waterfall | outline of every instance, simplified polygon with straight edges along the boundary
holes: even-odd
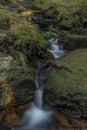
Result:
[[[61,57],[59,56],[64,56],[66,53],[65,49],[64,51],[63,49],[63,45],[61,44],[59,44],[59,39],[57,38],[50,38],[49,40],[51,51],[51,52],[53,55],[55,59]]]
[[[37,70],[36,68],[35,75],[35,84],[36,88],[34,97],[34,101],[26,112],[25,112],[23,117],[21,121],[21,130],[36,130],[41,129],[39,130],[47,129],[47,125],[48,125],[50,121],[51,123],[51,117],[53,113],[52,111],[44,110],[43,105],[43,80],[42,82],[43,77],[42,73],[39,71],[41,71],[39,67]]]
[[[39,89],[36,89],[35,94],[35,101],[34,102],[36,106],[40,109],[44,108],[43,107],[43,91],[40,87]]]
[[[36,70],[35,73],[35,81],[36,89],[34,99],[34,104],[40,109],[42,109],[43,105],[43,89],[42,76],[41,72],[38,71],[40,70]]]

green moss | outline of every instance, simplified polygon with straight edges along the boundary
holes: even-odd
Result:
[[[77,16],[74,17],[74,16],[67,17],[60,22],[60,26],[66,29],[72,29],[76,27],[80,26],[80,18],[77,14]]]
[[[9,11],[7,7],[6,9],[3,5],[3,8],[0,8],[0,26],[1,32],[0,37],[1,41],[0,39],[0,45],[5,49],[4,45],[9,47],[6,47],[6,49],[10,48],[10,45],[14,49],[16,53],[13,55],[18,54],[17,52],[19,51],[20,52],[29,58],[32,56],[32,57],[36,55],[41,55],[39,54],[44,55],[40,53],[44,52],[43,51],[45,47],[46,50],[47,41],[44,38],[42,34],[40,32],[38,26],[35,25],[26,21],[22,16],[16,13]],[[3,38],[5,41],[5,42],[3,45]],[[8,51],[10,51],[9,49]]]
[[[40,54],[43,49],[44,49],[47,44],[47,42],[44,38],[39,32],[37,28],[37,30],[33,28],[33,29],[26,25],[23,27],[18,31],[14,31],[9,33],[8,35],[9,41],[12,46],[14,46],[15,49],[20,51],[24,51],[22,52],[26,54],[27,54],[28,51],[28,55],[33,57],[33,54],[34,56],[36,52],[38,49],[38,54]],[[25,52],[26,49],[26,53]]]
[[[56,32],[48,31],[44,33],[43,32],[43,36],[46,38],[54,36],[52,37],[58,37],[58,34]]]
[[[51,20],[55,19],[56,22],[53,23],[53,21],[51,24],[58,26],[66,30],[68,29],[77,28],[77,30],[79,26],[79,28],[81,27],[86,28],[87,26],[87,19],[86,15],[87,9],[87,1],[85,0],[64,0],[60,1],[62,0],[52,1],[36,0],[34,2],[34,7],[35,7],[42,10],[43,12],[44,10],[44,17],[47,19],[51,18]]]

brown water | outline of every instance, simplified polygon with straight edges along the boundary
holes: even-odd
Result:
[[[0,110],[0,130],[12,130],[12,127],[18,126],[23,113],[24,113],[24,112],[29,106],[29,104],[24,104],[26,105],[16,105],[10,106],[4,109],[5,110]],[[55,111],[53,117],[54,119],[52,125],[51,125],[48,127],[52,130],[87,130],[87,121],[80,119],[75,119],[66,115],[63,113],[59,111]]]

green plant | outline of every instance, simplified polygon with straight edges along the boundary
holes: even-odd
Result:
[[[44,33],[43,32],[43,36],[46,38],[51,36],[56,37],[58,37],[58,34],[56,32],[48,31]]]
[[[25,72],[27,73],[29,69],[28,62],[28,60],[25,54],[22,53],[24,52],[17,52],[20,60],[21,62]]]
[[[80,18],[77,14],[76,16],[73,16],[67,17],[61,20],[63,21],[60,22],[60,26],[68,29],[72,29],[73,27],[77,27],[78,26],[79,28],[80,24]]]

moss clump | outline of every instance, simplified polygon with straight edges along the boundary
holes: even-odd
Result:
[[[0,37],[1,41],[0,39],[0,46],[2,46],[2,48],[7,49],[7,51],[12,51],[12,49],[10,50],[10,48],[13,48],[14,51],[15,49],[15,52],[19,52],[18,51],[24,54],[29,58],[34,56],[35,58],[35,54],[37,56],[41,54],[43,55],[44,48],[46,47],[47,42],[44,38],[42,34],[40,32],[38,26],[35,25],[26,21],[22,16],[16,13],[14,13],[8,10],[8,8],[3,6],[4,7],[0,8],[0,31],[1,29]],[[5,41],[4,43],[3,45],[3,41]]]
[[[64,0],[60,1],[62,0],[52,1],[36,0],[35,0],[33,4],[34,6],[35,7],[42,10],[43,12],[44,10],[44,17],[48,19],[50,18],[52,19],[50,20],[55,19],[54,23],[50,23],[53,24],[62,28],[62,29],[69,30],[67,29],[77,28],[77,30],[79,26],[79,28],[81,27],[86,28],[87,26],[87,19],[86,15],[87,17],[86,11],[87,13],[87,1],[85,0]]]
[[[54,37],[58,37],[58,34],[56,32],[50,31],[46,31],[48,32],[44,32],[43,35],[45,38]]]
[[[21,28],[19,29],[21,30],[16,31],[18,30],[14,31],[13,31],[8,34],[10,43],[14,45],[15,48],[25,47],[26,48],[27,44],[28,46],[28,43],[31,48],[35,46],[39,46],[39,47],[43,48],[46,43],[42,35],[40,35],[38,29],[36,31],[36,29],[29,26],[30,25],[26,25]]]
[[[65,29],[70,30],[76,27],[80,26],[80,17],[78,16],[73,17],[75,16],[69,16],[67,17],[66,18],[61,20],[60,25],[61,28]]]

